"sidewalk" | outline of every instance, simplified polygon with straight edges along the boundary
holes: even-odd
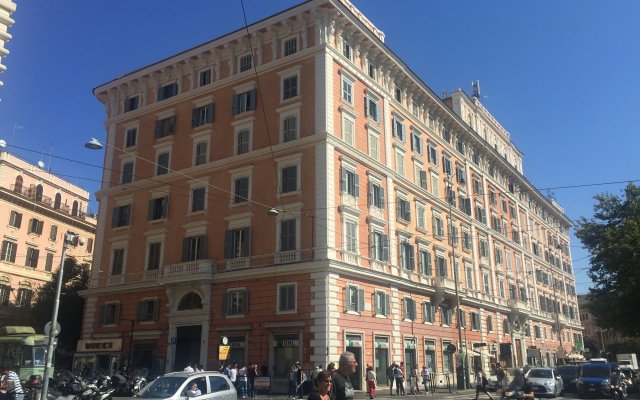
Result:
[[[438,400],[453,399],[464,399],[473,400],[475,396],[475,389],[461,390],[455,390],[454,388],[450,394],[447,389],[439,389],[434,393],[425,394],[424,392],[417,394],[408,394],[404,396],[390,396],[389,393],[388,388],[383,388],[383,390],[376,390],[376,394],[375,399],[380,400],[397,400],[401,399],[412,400],[427,400],[434,399]],[[275,394],[270,396],[262,394],[264,395],[258,395],[257,400],[264,400],[268,399],[279,400],[288,400],[287,395]],[[363,391],[356,391],[353,399],[360,400],[370,399],[367,393]],[[483,392],[479,398],[481,400],[488,400],[488,398]],[[492,392],[492,396],[497,400],[495,395]]]

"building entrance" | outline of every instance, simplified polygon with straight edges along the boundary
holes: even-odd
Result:
[[[346,351],[351,352],[354,354],[356,362],[358,363],[356,370],[350,377],[351,382],[355,390],[362,390],[362,378],[363,370],[362,365],[363,361],[362,354],[362,335],[347,335],[346,339],[347,342]]]
[[[175,359],[173,367],[173,371],[182,371],[187,365],[191,365],[193,363],[200,363],[200,350],[202,325],[197,325],[195,326],[184,326],[176,328],[176,338]]]
[[[388,337],[379,337],[375,336],[375,357],[374,359],[375,365],[374,365],[378,386],[385,386],[388,380],[387,375],[387,369],[390,364],[389,359],[389,341]]]

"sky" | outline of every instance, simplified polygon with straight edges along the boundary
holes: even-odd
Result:
[[[605,192],[620,195],[627,181],[640,181],[640,108],[637,104],[640,85],[640,1],[551,0],[459,0],[455,1],[417,0],[351,0],[386,36],[385,42],[436,94],[461,88],[470,94],[470,82],[480,80],[482,103],[511,135],[512,141],[524,155],[524,174],[544,194],[553,194],[571,221],[593,216],[594,195]],[[9,69],[0,76],[5,85],[0,90],[0,138],[8,142],[7,151],[35,164],[41,160],[51,172],[94,193],[99,189],[104,153],[83,148],[90,137],[105,138],[105,109],[92,93],[93,88],[125,74],[245,26],[241,0],[89,0],[15,0],[18,8],[12,17],[16,22],[8,31],[14,38],[4,46],[11,52],[2,62]],[[291,0],[243,0],[247,20],[250,24],[299,3]],[[585,272],[589,266],[588,254],[573,235],[571,249],[578,293],[585,293],[591,283]],[[90,211],[97,212],[96,202],[91,202]]]

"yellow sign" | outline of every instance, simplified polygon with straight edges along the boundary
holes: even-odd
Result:
[[[218,359],[221,360],[227,360],[228,356],[231,346],[227,345],[219,345],[219,352]]]

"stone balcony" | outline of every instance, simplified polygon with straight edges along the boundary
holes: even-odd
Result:
[[[519,315],[528,315],[529,313],[529,305],[525,301],[518,299],[509,299],[507,302],[508,307],[509,307],[512,314]]]

